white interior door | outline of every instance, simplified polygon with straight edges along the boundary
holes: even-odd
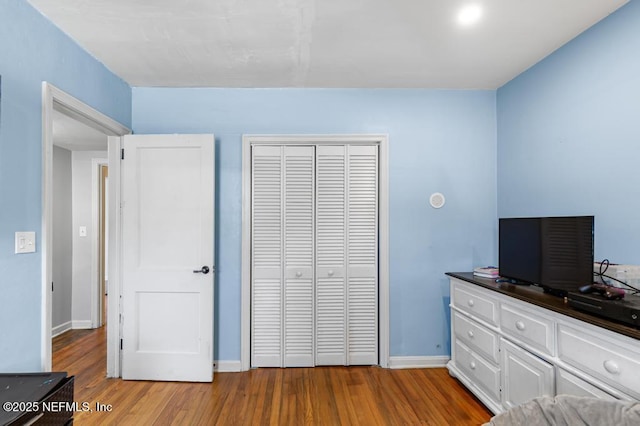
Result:
[[[347,299],[346,276],[347,194],[346,146],[317,146],[317,172],[316,256],[316,365],[347,365]]]
[[[132,135],[123,137],[124,157],[122,161],[122,299],[123,324],[122,329],[122,378],[136,380],[193,381],[210,382],[213,377],[213,358],[214,212],[214,135]]]
[[[284,367],[314,367],[314,215],[314,166],[315,154],[313,146],[283,146],[285,171],[284,190],[284,319]]]
[[[316,331],[317,341],[316,364],[321,365],[370,365],[378,363],[378,164],[377,146],[340,145],[340,146],[317,146],[317,208],[316,217],[317,249],[316,272]]]
[[[252,165],[252,356],[251,364],[255,367],[301,367],[314,365],[314,197],[314,146],[259,146],[253,148]]]
[[[282,209],[283,197],[282,193],[283,169],[282,146],[258,146],[252,148],[252,243],[251,292],[251,367],[282,367],[282,336],[283,282],[282,278],[283,260],[283,218]]]
[[[256,367],[297,367],[317,365],[370,365],[378,363],[378,147],[374,145],[320,145],[316,146],[258,145],[252,147],[252,192],[251,347],[251,366]]]
[[[347,339],[348,347],[347,356],[349,365],[366,365],[378,363],[378,148],[374,146],[347,146],[348,164],[347,216],[348,220],[347,241]]]

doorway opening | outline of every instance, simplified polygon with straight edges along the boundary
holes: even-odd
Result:
[[[74,152],[78,153],[75,157],[89,157],[88,174],[92,175],[93,158],[90,153],[96,146],[87,145],[87,140],[65,140],[56,136],[61,123],[70,127],[82,125],[99,134],[101,142],[100,151],[107,154],[101,159],[104,165],[117,162],[120,140],[120,136],[131,133],[129,129],[47,82],[43,82],[42,90],[43,138],[42,154],[43,198],[43,211],[41,243],[42,257],[42,282],[41,367],[42,371],[51,371],[52,365],[53,304],[56,287],[54,279],[54,255],[55,233],[54,212],[56,195],[54,185],[54,148],[57,153],[62,152],[67,164],[73,164]],[[90,275],[87,281],[97,283],[92,286],[79,288],[74,293],[73,282],[73,259],[70,267],[65,259],[67,294],[78,297],[85,291],[94,296],[88,306],[90,312],[71,313],[63,319],[61,324],[68,323],[54,332],[60,332],[66,327],[72,328],[74,324],[71,315],[78,314],[76,328],[89,328],[97,326],[101,321],[99,308],[101,304],[97,295],[102,293],[98,288],[99,252],[98,231],[90,234],[96,238],[89,237],[89,229],[98,229],[99,222],[98,207],[94,210],[91,205],[99,205],[98,191],[94,191],[94,197],[89,196],[89,217],[81,223],[68,222],[68,213],[74,206],[66,207],[67,216],[65,228],[71,231],[72,239],[77,239],[77,248],[86,243]],[[107,335],[110,340],[108,346],[114,346],[119,334],[117,323],[118,311],[117,307],[109,311],[112,325],[107,328]],[[111,202],[107,208],[113,213],[108,216],[108,221],[114,222],[117,217],[115,203]],[[112,238],[104,253],[110,252],[114,258],[116,238]],[[98,188],[98,177],[95,181],[89,177],[87,185],[92,193],[91,188]],[[114,350],[107,353],[107,359],[116,359],[118,351]],[[112,375],[117,374],[117,369],[108,365],[107,369]],[[87,308],[81,303],[76,303],[76,309]],[[109,263],[105,263],[105,270],[110,269]],[[108,227],[112,232],[116,227]],[[117,359],[112,364],[117,367]],[[54,124],[58,129],[54,132]]]
[[[100,177],[101,167],[107,167],[107,136],[54,108],[53,119],[52,191],[51,196],[53,221],[52,238],[52,335],[56,336],[72,329],[85,329],[101,327],[104,322],[100,308],[102,304],[99,298],[102,293],[101,276],[105,253],[104,247],[105,239],[101,231],[104,189]]]

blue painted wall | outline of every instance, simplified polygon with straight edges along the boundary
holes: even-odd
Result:
[[[640,7],[640,1],[634,0],[498,90],[497,95],[498,141],[498,212],[500,216],[594,214],[596,218],[595,245],[595,259],[609,258],[612,262],[640,264],[640,166]]]
[[[241,134],[249,133],[388,133],[390,138],[390,222],[391,356],[449,355],[448,285],[444,273],[496,262],[497,216],[583,214],[596,214],[596,257],[624,263],[640,263],[640,222],[635,218],[640,202],[640,172],[636,165],[640,156],[640,78],[640,0],[630,3],[497,91],[289,89],[177,89],[137,88],[132,90],[23,1],[7,0],[0,3],[0,74],[2,78],[0,115],[0,372],[40,369],[41,255],[13,255],[13,233],[18,230],[41,230],[41,81],[47,80],[139,133],[216,133],[217,161],[217,219],[216,360],[240,359]],[[429,193],[441,191],[448,197],[445,207],[437,211],[427,206]]]
[[[386,133],[390,139],[390,343],[392,356],[449,355],[448,284],[443,272],[469,270],[474,266],[496,262],[496,124],[494,91],[290,89],[185,89],[133,88],[133,128],[135,133],[215,133],[217,164],[216,226],[217,238],[216,349],[215,358],[221,360],[240,360],[241,247],[241,134]],[[441,210],[433,210],[428,203],[429,194],[436,191],[443,192],[448,199]]]
[[[42,295],[40,250],[34,254],[14,255],[14,231],[37,231],[37,248],[40,246],[42,182],[41,161],[42,140],[41,81],[47,81],[129,127],[131,120],[131,90],[127,84],[109,71],[72,41],[23,0],[3,0],[0,4],[0,73],[1,77],[0,136],[0,372],[37,371],[41,368],[41,311]]]

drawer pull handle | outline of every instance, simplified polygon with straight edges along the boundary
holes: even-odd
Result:
[[[611,374],[619,374],[620,370],[619,367],[616,362],[611,360],[608,360],[603,363],[605,370]]]
[[[526,327],[525,328],[525,324],[521,321],[516,321],[515,325],[516,325],[517,330],[522,331],[524,331]]]
[[[468,301],[468,305],[469,307],[473,307],[475,303],[473,299],[469,299]]]
[[[475,361],[471,361],[470,363],[470,367],[473,371],[474,370],[476,369],[476,365]]]
[[[469,338],[473,338],[474,336],[474,334],[472,330],[469,330],[468,333]]]

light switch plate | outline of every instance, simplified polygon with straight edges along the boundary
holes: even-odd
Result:
[[[15,232],[15,254],[26,253],[32,253],[36,251],[36,232]]]

